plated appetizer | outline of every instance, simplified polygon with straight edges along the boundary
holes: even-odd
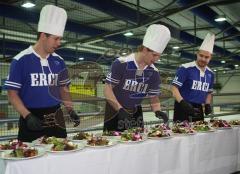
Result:
[[[26,158],[33,157],[38,155],[38,150],[34,148],[16,148],[18,149],[14,149],[9,155],[9,157],[18,158]]]
[[[29,146],[29,143],[24,143],[18,140],[13,140],[9,141],[10,142],[0,144],[0,151],[7,150],[13,150],[19,148],[25,148]]]
[[[43,136],[45,137],[40,138],[39,140],[39,144],[56,144],[64,142],[66,140],[63,138],[49,137]]]
[[[208,125],[193,125],[193,130],[197,131],[198,132],[204,132],[215,131]]]
[[[215,130],[211,127],[210,127],[208,122],[206,121],[197,121],[193,123],[193,129],[198,132],[212,132]]]
[[[231,125],[225,120],[218,119],[220,120],[214,119],[216,120],[210,120],[210,122],[212,126],[213,127],[218,129],[221,128],[219,129],[224,128],[231,128]]]
[[[144,140],[143,136],[139,133],[134,132],[130,132],[126,131],[127,132],[123,132],[121,135],[121,140],[119,141],[124,142],[137,142],[142,141]]]
[[[185,121],[186,122],[176,123],[174,124],[172,128],[172,130],[174,133],[181,134],[195,134],[196,132],[190,127],[189,123]]]
[[[97,137],[93,137],[87,141],[87,146],[91,146],[95,147],[97,146],[101,147],[102,146],[109,146],[113,145],[113,143],[105,137],[99,136],[95,136]]]
[[[121,136],[121,132],[117,131],[105,131],[105,133],[104,131],[102,135],[105,136]]]
[[[51,151],[72,151],[77,149],[78,147],[78,145],[73,143],[74,142],[71,142],[67,140],[64,141],[60,142],[58,142],[54,143],[51,149]]]
[[[72,139],[75,140],[88,140],[92,138],[93,136],[94,135],[86,132],[81,132],[77,133],[76,135],[74,135]]]
[[[164,138],[169,137],[171,136],[171,135],[169,131],[165,131],[161,129],[157,128],[151,128],[149,132],[148,133],[148,137],[153,138],[153,137],[157,138],[166,137]]]
[[[228,122],[230,123],[228,124],[236,126],[240,126],[240,120],[232,120]]]

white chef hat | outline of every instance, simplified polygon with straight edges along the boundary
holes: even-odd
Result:
[[[208,51],[208,52],[212,54],[213,52],[214,43],[215,39],[215,35],[214,34],[212,35],[208,33],[205,38],[199,49],[200,50]]]
[[[42,32],[58,36],[63,36],[64,31],[67,19],[67,15],[66,11],[62,8],[52,5],[45,5],[42,9],[40,15],[40,17],[38,25],[38,32]]]
[[[143,45],[148,48],[156,52],[161,53],[163,52],[167,45],[171,37],[170,31],[169,30],[166,26],[158,24],[153,24],[148,27],[145,35],[143,41]]]

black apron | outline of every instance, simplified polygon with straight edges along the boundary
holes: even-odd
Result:
[[[54,136],[60,138],[66,138],[67,136],[65,122],[63,116],[63,114],[60,108],[60,105],[57,105],[57,106],[45,108],[28,108],[28,109],[32,114],[36,116],[41,120],[43,121],[44,115],[49,114],[55,113],[56,111],[56,114],[55,114],[57,122],[60,123],[61,126],[46,127],[42,130],[40,131],[35,131],[29,130],[26,124],[26,120],[21,116],[20,115],[19,123],[18,140],[25,142],[31,142],[34,140],[43,136],[49,136],[47,137]]]
[[[176,101],[175,100],[174,106],[174,110],[173,121],[176,122],[182,122],[186,120],[190,122],[201,121],[199,120],[204,120],[204,117],[203,108],[201,104],[192,103],[188,102],[189,103],[192,105],[195,111],[194,115],[189,115],[184,112],[183,108],[181,108],[180,104]]]
[[[124,108],[130,113],[132,113],[131,116],[131,117],[124,121],[120,120],[118,120],[118,114],[116,110],[107,102],[106,101],[105,114],[103,131],[123,131],[128,129],[135,128],[139,127],[144,128],[143,116],[142,107],[140,106],[138,106],[134,109],[128,109]]]

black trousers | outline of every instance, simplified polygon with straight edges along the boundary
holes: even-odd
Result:
[[[44,128],[43,130],[39,131],[33,131],[28,129],[25,119],[21,116],[20,115],[19,123],[18,140],[26,142],[31,142],[34,140],[43,136],[49,136],[47,137],[54,136],[60,138],[66,138],[67,136],[65,124],[64,125]],[[60,105],[57,105],[57,106],[45,108],[28,108],[29,111],[36,116],[42,120],[43,120],[43,115],[54,113],[58,110],[60,109]],[[56,116],[58,120],[61,120],[61,122],[65,122],[64,121],[63,115],[59,114],[61,115]]]
[[[176,101],[175,100],[174,107],[174,112],[173,121],[176,122],[178,121],[181,122],[186,120],[192,122],[203,120],[204,120],[204,117],[203,108],[201,104],[192,103],[188,102],[194,107],[195,112],[194,115],[189,115],[186,113],[185,112],[183,108],[181,108],[180,104]]]
[[[125,109],[129,112],[132,113],[130,117],[123,121],[118,119],[118,114],[108,102],[106,102],[105,112],[104,125],[103,131],[122,131],[133,128],[138,127],[144,128],[143,115],[141,106],[138,106],[134,109]]]

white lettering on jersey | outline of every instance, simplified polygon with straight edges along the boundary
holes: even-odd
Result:
[[[49,74],[47,75],[43,73],[32,73],[30,74],[31,80],[31,86],[57,86],[58,76],[58,74]]]
[[[38,82],[39,84],[38,79],[38,73],[34,73],[30,74],[31,76],[31,86],[38,86]]]
[[[135,92],[140,93],[146,93],[148,85],[149,84],[145,84],[141,82],[139,84],[138,82],[134,80],[126,79],[124,85],[123,89],[126,90]]]
[[[131,80],[127,80],[126,78],[125,83],[123,89],[128,90],[129,90],[131,82]]]
[[[40,73],[39,76],[39,82],[40,80],[39,86],[47,86],[47,79],[46,74]]]
[[[137,87],[138,83],[137,81],[132,81],[130,89],[130,91],[132,91],[136,92]]]
[[[199,81],[193,80],[192,87],[191,89],[196,90],[198,90],[207,92],[209,88],[209,83],[204,82],[203,84],[201,81]]]

